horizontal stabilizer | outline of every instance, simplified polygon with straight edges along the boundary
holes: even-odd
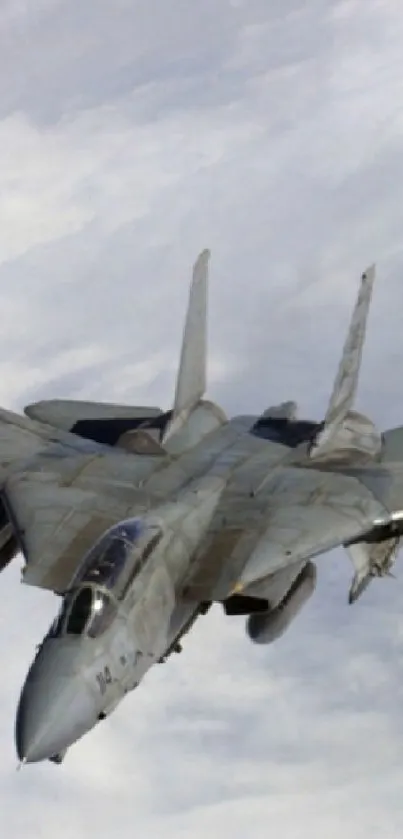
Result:
[[[378,542],[365,542],[367,541],[356,542],[346,547],[347,552],[352,562],[355,571],[349,594],[349,603],[352,604],[358,599],[374,577],[391,576],[391,569],[395,562],[397,553],[400,546],[401,538],[398,534]]]
[[[162,415],[162,410],[156,407],[122,405],[113,403],[62,399],[53,399],[51,400],[43,400],[25,407],[24,412],[31,419],[48,424],[54,427],[70,431],[79,423],[88,423],[95,421],[134,419],[144,421]]]

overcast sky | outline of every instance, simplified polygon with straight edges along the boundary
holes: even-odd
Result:
[[[211,247],[210,393],[230,413],[259,411],[286,398],[296,398],[305,417],[323,417],[361,270],[376,259],[378,275],[358,402],[383,428],[403,421],[403,51],[403,11],[396,0],[202,0],[86,0],[2,0],[0,7],[0,403],[16,409],[37,398],[58,396],[170,405],[191,265],[199,249]],[[395,838],[403,836],[403,730],[403,578],[376,582],[354,608],[346,605],[351,570],[342,552],[319,560],[318,591],[289,632],[275,647],[255,648],[245,637],[243,619],[224,619],[218,607],[198,623],[181,656],[152,671],[141,687],[103,724],[71,750],[61,768],[45,763],[16,773],[13,734],[15,708],[28,665],[59,604],[50,594],[19,586],[19,560],[1,576],[0,834],[65,839],[78,836],[219,839],[278,836],[284,839]]]

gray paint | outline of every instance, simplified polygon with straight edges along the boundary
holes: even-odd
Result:
[[[235,595],[250,603],[255,598],[260,613],[250,618],[247,631],[254,641],[268,643],[280,637],[313,591],[316,575],[309,559],[340,545],[347,545],[356,571],[349,597],[352,602],[372,577],[389,573],[400,533],[403,505],[403,472],[401,464],[383,456],[382,438],[367,418],[352,411],[371,290],[367,277],[363,278],[325,422],[310,425],[310,437],[290,446],[286,438],[273,442],[253,433],[258,418],[243,416],[227,420],[218,406],[204,400],[207,279],[207,256],[204,252],[195,265],[173,413],[160,438],[150,436],[156,429],[146,419],[142,431],[151,444],[143,455],[118,440],[115,448],[84,441],[65,429],[72,418],[72,405],[67,405],[64,420],[62,403],[40,403],[40,415],[46,424],[1,410],[0,458],[3,470],[3,494],[13,531],[25,555],[24,581],[62,594],[64,611],[75,609],[77,589],[90,586],[89,609],[108,597],[116,615],[95,639],[85,631],[73,639],[63,619],[47,635],[27,677],[17,713],[17,749],[21,760],[32,762],[62,756],[68,747],[113,710],[128,691],[135,689],[152,665],[162,660],[179,645],[180,638],[212,601],[224,602]],[[122,592],[106,590],[100,578],[84,579],[88,553],[110,527],[124,528],[132,519],[127,545],[131,567],[138,569]],[[267,410],[266,416],[293,424],[297,422],[295,403],[288,402]],[[76,410],[82,420],[112,414],[109,406],[86,403]],[[118,405],[115,416],[125,416],[125,407]],[[129,408],[132,416],[140,415],[144,408]],[[27,413],[39,415],[32,406]]]

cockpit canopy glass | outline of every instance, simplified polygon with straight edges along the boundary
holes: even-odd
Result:
[[[91,588],[87,587],[78,591],[73,600],[72,606],[69,612],[66,628],[67,634],[82,635],[84,632],[91,615],[93,596],[93,592]]]
[[[74,588],[79,584],[83,585],[87,583],[98,586],[112,592],[118,600],[123,598],[131,581],[141,569],[162,537],[161,527],[149,523],[145,524],[141,519],[130,519],[120,523],[109,530],[88,553],[72,586]]]
[[[61,612],[51,630],[51,634],[88,635],[94,638],[104,633],[118,612],[118,602],[124,599],[130,585],[141,570],[162,538],[163,532],[159,525],[137,519],[130,519],[119,523],[106,532],[88,553],[74,578],[64,599]]]
[[[51,631],[53,636],[64,634],[81,636],[85,634],[92,638],[96,638],[103,634],[109,627],[117,613],[117,606],[113,599],[106,593],[89,586],[84,586],[65,598],[60,615]]]

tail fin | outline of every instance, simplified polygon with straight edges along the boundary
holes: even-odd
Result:
[[[358,296],[351,320],[340,363],[329,404],[324,421],[312,445],[310,453],[311,457],[315,457],[325,452],[330,453],[337,444],[336,439],[351,410],[355,397],[357,388],[368,316],[375,276],[375,265],[371,265],[363,274]]]
[[[178,375],[176,385],[174,404],[171,418],[164,430],[161,442],[163,444],[182,427],[195,407],[202,398],[206,389],[207,316],[208,269],[210,254],[210,250],[203,250],[195,262],[183,337]]]

